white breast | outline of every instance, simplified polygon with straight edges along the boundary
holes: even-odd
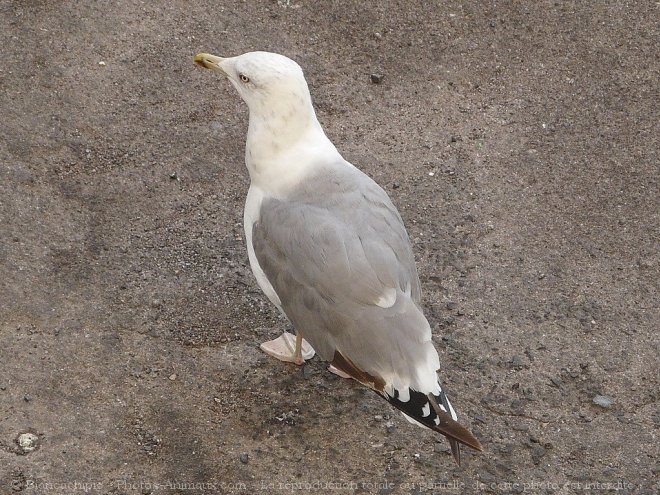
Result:
[[[261,206],[264,198],[286,198],[290,191],[298,185],[319,164],[327,162],[343,162],[342,158],[334,146],[325,135],[315,118],[313,123],[298,135],[295,143],[288,142],[286,146],[273,147],[275,141],[259,133],[264,130],[254,123],[251,113],[246,150],[246,165],[250,174],[251,185],[247,196],[244,214],[244,226],[250,264],[259,286],[273,304],[277,306],[284,315],[281,302],[273,287],[267,278],[256,257],[252,240],[253,223],[259,221]]]
[[[268,280],[256,257],[252,240],[252,232],[254,223],[259,220],[261,206],[264,196],[263,191],[252,184],[248,192],[244,212],[244,226],[249,260],[251,268],[259,286],[271,302],[277,306],[280,311],[284,314],[281,306],[281,302],[272,285]]]

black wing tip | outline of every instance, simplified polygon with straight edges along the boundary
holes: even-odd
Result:
[[[483,448],[480,442],[469,430],[453,419],[451,415],[443,410],[449,408],[448,402],[445,395],[436,397],[431,394],[425,394],[409,389],[410,395],[409,400],[405,402],[399,400],[399,395],[395,389],[394,397],[384,394],[388,402],[407,415],[428,428],[445,436],[449,441],[453,458],[459,467],[461,463],[460,443],[475,450],[482,452]],[[422,417],[422,409],[428,406],[430,414]],[[438,398],[443,404],[442,409],[438,404]],[[434,422],[438,418],[439,423]]]
[[[483,447],[477,438],[473,436],[474,441],[469,444],[455,439],[451,437],[447,437],[450,444],[452,456],[457,466],[461,467],[461,444],[466,445],[471,448],[479,452],[483,452],[484,451]]]
[[[431,394],[428,395],[428,399],[437,415],[440,419],[440,425],[435,430],[448,437],[452,449],[452,453],[458,465],[460,465],[460,447],[459,442],[479,452],[483,452],[483,447],[480,442],[473,433],[462,425],[449,414],[446,410],[451,408],[445,393],[441,391],[440,395],[437,398]],[[445,410],[441,409],[437,401],[439,397]]]

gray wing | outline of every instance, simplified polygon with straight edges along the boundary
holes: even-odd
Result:
[[[308,179],[285,199],[265,199],[262,204],[259,221],[254,224],[252,237],[256,258],[281,301],[286,315],[323,358],[330,361],[337,360],[337,353],[364,372],[398,389],[430,380],[429,369],[435,386],[435,371],[439,366],[437,354],[431,342],[430,328],[420,309],[420,286],[409,239],[400,216],[385,192],[370,178],[348,164],[341,164]]]

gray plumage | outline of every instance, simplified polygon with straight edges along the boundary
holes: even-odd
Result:
[[[335,351],[339,351],[365,372],[384,378],[396,374],[405,382],[417,383],[418,363],[427,357],[433,359],[434,350],[429,326],[420,308],[420,284],[409,239],[400,215],[385,192],[369,177],[345,162],[331,162],[319,167],[313,175],[300,182],[284,199],[268,198],[263,201],[260,212],[260,220],[254,223],[252,237],[255,254],[261,267],[281,300],[283,309],[287,316],[324,359],[332,361]],[[392,294],[390,308],[376,302],[386,293]]]

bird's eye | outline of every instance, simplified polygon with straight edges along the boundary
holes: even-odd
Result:
[[[247,76],[243,74],[239,74],[239,76],[240,80],[244,83],[248,83],[250,80]]]

